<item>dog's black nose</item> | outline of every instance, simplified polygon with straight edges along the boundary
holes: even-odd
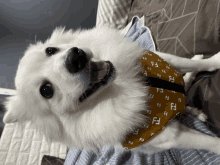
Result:
[[[86,54],[83,50],[76,48],[78,47],[75,47],[71,48],[68,52],[67,57],[65,63],[67,70],[71,73],[76,73],[80,71],[85,68],[86,65],[88,61]]]

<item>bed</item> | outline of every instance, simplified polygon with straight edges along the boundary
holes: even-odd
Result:
[[[101,26],[104,24],[119,29],[123,35],[130,29],[131,23],[136,15],[140,20],[140,26],[148,28],[150,30],[153,43],[151,45],[153,49],[182,57],[190,58],[195,54],[204,54],[206,59],[219,51],[220,7],[220,0],[183,0],[179,1],[175,0],[121,0],[99,0],[97,15],[96,26]],[[139,152],[126,151],[122,152],[119,148],[115,148],[112,146],[104,146],[99,154],[92,153],[86,150],[80,150],[76,148],[70,148],[67,153],[67,148],[61,144],[53,143],[47,144],[43,136],[38,134],[26,124],[24,127],[26,129],[19,130],[16,124],[5,125],[0,143],[0,162],[3,162],[3,165],[31,164],[35,165],[39,164],[61,164],[65,161],[65,165],[89,165],[98,164],[102,165],[106,164],[113,165],[131,164],[140,165],[144,164],[157,165],[161,164],[172,165],[176,164],[191,165],[200,165],[204,164],[215,165],[220,164],[220,156],[206,150],[179,149],[173,148],[150,155]],[[177,120],[187,126],[200,131],[211,136],[217,136],[219,130],[213,132],[207,124],[186,113]],[[209,114],[213,109],[206,109],[206,114],[208,114],[212,123],[218,128],[219,116]],[[194,93],[189,90],[187,96],[189,99],[188,104],[193,104],[190,93]],[[216,118],[210,118],[214,116]]]
[[[22,127],[18,127],[18,124],[14,123],[12,124],[5,124],[4,128],[0,142],[0,159],[1,165],[41,165],[42,159],[47,159],[51,160],[50,157],[43,157],[45,156],[43,155],[56,157],[61,159],[65,159],[67,150],[66,146],[63,145],[58,143],[48,143],[43,135],[36,132],[35,129],[31,128],[29,124],[23,125]]]

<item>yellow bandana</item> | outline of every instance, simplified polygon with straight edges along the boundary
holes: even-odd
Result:
[[[150,99],[148,102],[149,108],[147,112],[143,113],[145,115],[150,116],[152,120],[150,122],[146,122],[142,127],[137,129],[133,132],[128,134],[125,139],[126,139],[122,144],[125,149],[131,149],[139,146],[145,143],[150,140],[158,134],[168,125],[169,121],[173,119],[178,115],[180,115],[185,112],[186,98],[184,91],[184,86],[185,86],[182,74],[179,73],[171,66],[165,61],[157,55],[151,51],[147,51],[145,55],[141,57],[140,61],[143,67],[142,75],[150,79],[151,83],[149,91],[150,93]]]

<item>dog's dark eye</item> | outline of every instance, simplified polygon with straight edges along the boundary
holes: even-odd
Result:
[[[45,83],[45,84],[41,86],[40,91],[41,95],[46,98],[51,98],[52,97],[54,92],[53,89],[52,85],[49,83]]]
[[[50,55],[54,55],[58,50],[58,48],[53,47],[50,47],[46,48],[45,52],[46,50],[46,54],[50,56]]]

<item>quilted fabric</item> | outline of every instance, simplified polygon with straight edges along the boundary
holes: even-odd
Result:
[[[0,140],[0,159],[1,165],[40,165],[42,160],[43,155],[48,155],[57,157],[65,159],[66,155],[67,148],[64,146],[58,143],[50,143],[52,144],[47,143],[43,135],[40,134],[35,131],[35,129],[31,128],[29,124],[23,125],[23,127],[18,127],[18,123],[15,123],[11,124],[6,124],[3,131],[2,136]]]
[[[219,39],[220,17],[220,0],[157,0],[134,0],[129,16],[128,21],[130,22],[134,16],[145,17],[145,24],[151,31],[156,45],[157,51],[164,52],[179,56],[188,58],[192,58],[196,54],[216,54],[219,50],[220,44]]]

